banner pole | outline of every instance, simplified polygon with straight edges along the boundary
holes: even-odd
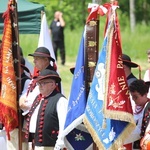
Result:
[[[18,16],[17,1],[15,0],[13,0],[12,3],[11,7],[13,7],[14,11],[13,10],[11,15],[12,27],[12,50],[14,62],[14,67],[16,74],[17,81],[16,79],[17,85],[17,101],[18,117],[18,137],[19,141],[18,142],[19,146],[19,150],[22,150],[22,113],[20,108],[19,107],[19,97],[21,93],[21,68],[20,55],[19,38],[19,33],[18,20]]]
[[[99,44],[99,28],[100,22],[98,18],[98,16],[97,15],[97,19],[94,19],[90,21],[86,24],[86,31],[85,48],[85,73],[86,77],[85,81],[86,95],[86,100],[88,97],[89,92],[90,88],[90,85],[92,81],[98,58]],[[93,150],[98,150],[98,149],[95,143],[93,141]],[[100,4],[100,0],[93,0],[92,3],[95,3]]]

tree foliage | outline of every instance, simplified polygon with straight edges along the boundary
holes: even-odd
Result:
[[[42,0],[42,2],[39,2],[39,0],[30,0],[31,2],[35,2],[44,4],[45,5],[45,9],[48,21],[49,24],[52,21],[54,13],[57,10],[62,11],[64,15],[64,18],[66,22],[67,28],[70,28],[72,31],[80,26],[82,26],[85,24],[85,20],[88,14],[87,7],[88,7],[88,3],[92,3],[92,0],[50,0],[52,1],[46,0]],[[136,0],[135,3],[135,10],[136,22],[140,24],[143,23],[147,25],[149,25],[150,21],[150,1],[148,0]],[[129,0],[118,0],[120,9],[119,8],[119,12],[120,18],[124,18],[125,19],[120,19],[120,22],[122,26],[126,26],[129,25],[129,19],[130,21],[129,14]],[[105,0],[101,0],[101,4],[103,4],[110,1]]]

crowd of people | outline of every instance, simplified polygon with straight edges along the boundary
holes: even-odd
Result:
[[[68,102],[67,98],[61,93],[61,78],[57,71],[55,63],[55,59],[51,57],[50,51],[45,47],[38,47],[33,54],[29,54],[29,56],[33,57],[34,68],[36,71],[31,74],[30,69],[28,69],[26,65],[26,61],[23,55],[20,58],[21,62],[21,80],[22,84],[20,97],[19,100],[19,106],[22,111],[22,150],[55,150],[68,149],[65,145],[64,140],[60,137],[63,130],[67,112],[67,108]],[[143,79],[138,79],[132,72],[132,68],[136,68],[140,69],[139,65],[131,61],[131,59],[128,55],[122,54],[123,66],[129,89],[131,103],[133,111],[133,116],[136,123],[136,127],[126,140],[123,146],[125,150],[150,150],[150,99],[149,93],[150,94],[149,88],[150,84],[150,70],[146,71]],[[64,15],[61,12],[57,11],[54,16],[54,20],[52,22],[50,26],[50,32],[52,35],[53,45],[55,56],[57,61],[57,50],[60,49],[61,63],[63,66],[65,63],[65,52],[64,35],[63,31],[65,26],[65,22],[62,16]],[[14,129],[10,134],[11,140],[7,140],[4,126],[0,123],[0,145],[3,150],[19,150],[19,146],[18,143],[19,139],[18,134],[18,128]],[[147,51],[148,61],[150,63],[150,49]],[[73,72],[75,68],[71,68],[71,72]],[[19,51],[23,54],[21,47]]]
[[[24,72],[30,73],[29,69],[25,65],[25,59],[21,55],[21,62],[22,92],[19,101],[19,105],[22,110],[23,121],[22,132],[24,136],[22,146],[23,150],[29,149],[40,150],[44,150],[51,149],[57,150],[65,148],[65,144],[61,137],[61,133],[63,130],[67,109],[68,99],[60,92],[61,87],[60,86],[61,78],[57,72],[55,65],[55,61],[52,57],[48,49],[44,47],[38,47],[33,54],[29,54],[29,56],[32,56],[34,65],[37,70],[34,76],[27,76]],[[150,129],[149,118],[150,106],[148,94],[149,92],[150,80],[146,80],[139,79],[132,74],[132,68],[138,68],[139,65],[131,61],[131,58],[125,54],[122,55],[123,65],[128,84],[131,97],[131,103],[132,105],[134,118],[136,123],[136,127],[124,144],[125,150],[135,150],[137,149],[148,150],[149,143],[150,137]],[[10,132],[11,140],[7,140],[6,136],[4,132],[3,128],[1,128],[1,142],[3,136],[3,149],[10,150],[8,149],[14,150],[19,149],[18,144],[18,130],[17,128]],[[144,77],[146,78],[147,70]],[[29,147],[29,143],[32,145]]]

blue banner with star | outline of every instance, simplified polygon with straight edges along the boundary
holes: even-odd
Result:
[[[91,136],[83,124],[82,123],[85,109],[86,105],[86,99],[85,80],[85,74],[84,70],[85,64],[85,47],[84,42],[85,36],[85,32],[83,32],[81,40],[75,67],[72,83],[71,91],[69,100],[68,105],[68,110],[65,125],[64,130],[62,134],[63,137],[65,137],[65,143],[69,149],[70,150],[90,150],[90,149],[92,146],[93,141]],[[83,126],[82,130],[80,127],[83,125]]]

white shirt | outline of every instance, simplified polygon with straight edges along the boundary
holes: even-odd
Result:
[[[136,141],[140,139],[141,137],[140,136],[142,124],[143,115],[145,108],[147,104],[146,104],[142,111],[138,114],[134,114],[134,119],[136,123],[136,127],[135,128],[131,133],[132,134],[129,134],[128,140],[127,138],[124,144],[128,144]]]
[[[24,97],[22,98],[26,99],[25,103],[27,107],[28,106],[30,108],[27,109],[21,109],[25,112],[22,113],[22,115],[26,115],[29,111],[29,109],[31,108],[32,104],[36,97],[36,96],[40,94],[39,87],[36,85],[32,92],[29,92],[27,96],[27,92],[22,93],[21,97],[20,98]],[[32,79],[30,82],[31,85],[32,81]]]
[[[40,105],[42,101],[42,99],[34,111],[32,115],[30,120],[29,131],[31,133],[35,133],[36,129],[36,125],[37,121],[38,113],[40,106]]]
[[[64,128],[66,118],[67,112],[68,100],[66,98],[62,97],[61,97],[58,102],[57,105],[57,111],[59,123],[59,131],[58,138],[56,142],[55,147],[64,148],[65,146],[64,141],[61,136],[61,134]]]
[[[26,94],[28,89],[28,87],[31,81],[31,79],[27,79],[25,82],[23,90],[21,94],[22,95]]]
[[[7,143],[6,138],[6,134],[5,130],[0,130],[0,149],[3,150],[7,150]]]
[[[146,81],[150,81],[150,69],[146,70],[146,71],[144,75],[144,79],[143,79],[146,83]]]

